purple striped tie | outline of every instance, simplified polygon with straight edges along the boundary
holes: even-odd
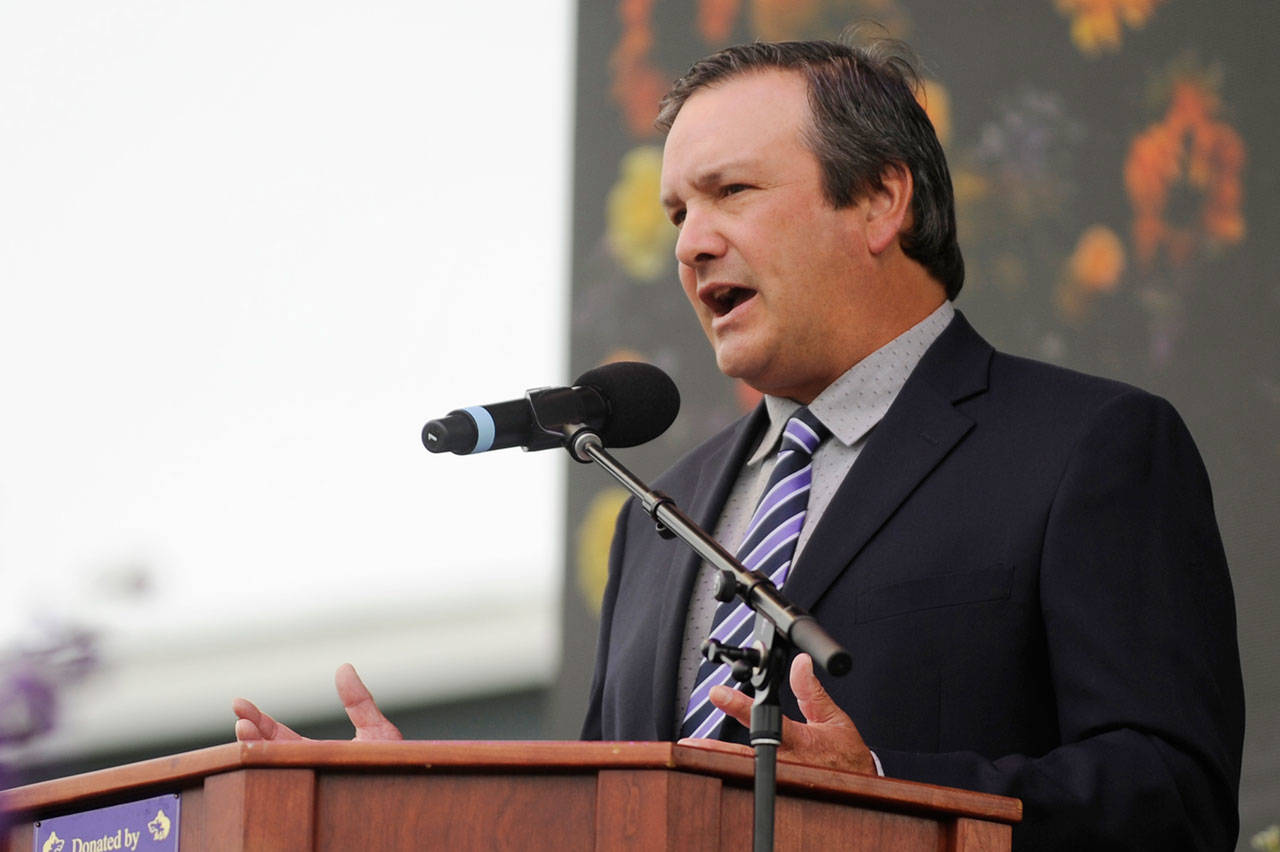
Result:
[[[775,586],[781,588],[786,578],[806,513],[811,480],[811,455],[830,432],[805,408],[800,408],[787,422],[777,454],[777,460],[736,557],[748,570],[756,570],[770,577]],[[732,683],[730,666],[705,660],[699,669],[680,729],[680,737],[715,738],[724,719],[724,713],[709,702],[708,694],[714,685]],[[753,629],[752,611],[736,598],[719,605],[710,637],[728,645],[743,646],[749,639]]]

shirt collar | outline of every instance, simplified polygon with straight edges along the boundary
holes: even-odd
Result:
[[[926,351],[952,320],[956,310],[950,300],[945,301],[923,320],[851,367],[817,396],[809,406],[810,410],[844,446],[852,446],[866,436],[883,417]],[[802,406],[792,399],[767,395],[764,400],[770,423],[747,465],[755,465],[773,453],[787,421]]]

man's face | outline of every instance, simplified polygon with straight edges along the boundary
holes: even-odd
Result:
[[[810,123],[805,79],[796,72],[765,70],[728,79],[696,92],[683,104],[666,139],[662,176],[662,202],[680,231],[676,248],[681,283],[714,349],[720,370],[766,393],[791,397],[806,403],[866,353],[860,350],[859,332],[867,308],[864,281],[870,260],[864,235],[865,203],[835,210],[824,197],[819,163],[801,136]]]

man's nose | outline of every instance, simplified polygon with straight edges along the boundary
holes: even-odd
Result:
[[[712,215],[704,211],[687,210],[681,226],[675,249],[676,258],[681,264],[693,268],[724,255],[726,248],[726,242]]]

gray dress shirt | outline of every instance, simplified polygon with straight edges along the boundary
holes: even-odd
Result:
[[[850,368],[815,398],[808,408],[831,432],[834,440],[826,440],[814,453],[808,510],[793,559],[796,570],[804,570],[799,557],[814,528],[861,451],[871,430],[879,423],[928,348],[952,320],[955,307],[947,300],[925,319]],[[775,451],[788,418],[801,407],[795,400],[766,396],[765,401],[770,423],[733,486],[714,531],[715,539],[734,552],[744,535],[775,461]],[[678,675],[676,718],[682,719],[702,660],[699,648],[711,630],[719,603],[714,597],[715,570],[705,561],[700,568],[687,615]]]

